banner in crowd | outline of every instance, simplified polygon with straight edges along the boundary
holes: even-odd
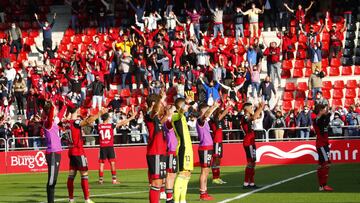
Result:
[[[315,141],[288,141],[286,142],[267,142],[257,143],[257,164],[263,165],[280,164],[313,164],[317,163],[318,157],[315,145]],[[44,151],[10,151],[8,152],[0,152],[0,173],[13,173],[36,172],[43,172],[47,171],[47,166]],[[117,169],[134,169],[147,168],[146,159],[146,146],[133,146],[129,147],[119,147],[115,148],[117,159]],[[330,156],[333,163],[347,163],[360,162],[360,157],[359,153],[360,145],[360,140],[332,140]],[[224,154],[222,161],[222,165],[227,166],[246,165],[246,156],[243,147],[241,143],[229,143],[223,145]],[[85,149],[89,167],[89,170],[97,170],[99,165],[98,161],[99,151],[98,147]],[[69,169],[69,159],[67,149],[61,153],[62,157],[60,168],[61,172]],[[194,145],[194,156],[195,166],[199,165],[199,159],[197,151],[197,145]],[[107,169],[110,167],[106,164]]]

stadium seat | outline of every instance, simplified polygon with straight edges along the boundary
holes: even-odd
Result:
[[[322,93],[322,94],[324,98],[329,100],[331,97],[330,91],[328,90],[324,90],[323,88]]]
[[[293,72],[293,78],[302,78],[303,76],[303,70],[301,69],[294,69]]]
[[[312,73],[313,73],[311,68],[306,68],[305,71],[305,77],[310,77]]]
[[[344,89],[345,85],[343,80],[338,80],[334,82],[334,89]]]
[[[342,99],[344,97],[343,92],[343,90],[341,89],[334,89],[333,91],[332,98],[335,99]]]
[[[340,107],[338,106],[342,107],[343,106],[342,101],[341,99],[333,99],[332,102],[332,107]]]
[[[350,98],[346,98],[348,99],[345,99],[345,103],[344,106],[345,108],[349,108],[350,106],[355,104],[355,100]]]
[[[293,110],[292,103],[291,101],[284,101],[282,107],[283,105],[283,110],[286,112],[290,111],[292,108]]]
[[[328,59],[326,58],[324,59],[322,59],[322,67],[328,67],[329,66]]]
[[[309,89],[308,88],[307,82],[298,82],[297,85],[297,90],[301,91],[305,91]]]
[[[344,76],[347,76],[352,75],[352,67],[350,66],[343,66],[342,69],[342,74],[340,75]]]
[[[285,86],[285,91],[295,91],[296,89],[295,83],[289,82],[290,83],[286,83]]]
[[[131,95],[130,90],[127,88],[123,89],[122,88],[120,95],[122,97],[130,97]]]
[[[330,81],[323,81],[322,84],[322,90],[331,90],[332,88],[332,82]]]
[[[303,109],[304,105],[304,100],[300,100],[302,99],[298,100],[295,100],[294,109],[296,110]]]
[[[327,42],[330,41],[330,34],[327,32],[323,32],[322,35],[322,42],[324,43],[326,40]]]
[[[304,91],[296,91],[296,94],[295,99],[298,100],[305,100],[306,99],[306,95]],[[311,92],[310,90],[309,93]]]
[[[330,71],[329,76],[340,76],[340,72],[339,67],[330,67]]]
[[[304,65],[304,60],[296,60],[295,63],[294,68],[297,69],[303,69],[305,64]]]
[[[356,90],[354,89],[346,89],[345,98],[356,98]]]
[[[293,92],[284,92],[283,95],[283,100],[286,101],[292,101],[294,99]]]
[[[282,69],[285,70],[291,70],[293,68],[292,61],[290,60],[284,60],[282,63]]]
[[[313,108],[315,104],[314,100],[310,99],[311,100],[307,100],[306,104],[311,110]]]
[[[291,74],[290,70],[282,70],[281,74],[281,78],[284,79],[286,79],[291,78]]]
[[[354,75],[360,75],[360,66],[355,66],[354,69]]]
[[[340,59],[336,58],[332,58],[330,64],[331,67],[338,67],[342,64],[341,63]],[[326,58],[325,60],[327,60]]]
[[[358,84],[357,86],[357,81],[355,80],[348,80],[346,83],[346,88],[350,89],[354,89],[357,88]]]
[[[306,60],[306,64],[305,67],[308,68],[312,68],[312,64],[310,60]]]

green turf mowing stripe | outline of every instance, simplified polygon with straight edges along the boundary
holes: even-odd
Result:
[[[305,176],[316,172],[316,170],[312,170],[314,171],[311,171],[301,174],[298,175],[284,180],[279,181],[274,183],[260,188],[243,194],[237,196],[233,198],[226,199],[222,201],[218,202],[219,203],[227,203],[236,200],[241,199],[257,192],[259,192],[275,186],[280,185],[284,183],[289,182],[291,181]]]

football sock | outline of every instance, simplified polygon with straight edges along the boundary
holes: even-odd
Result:
[[[187,193],[188,185],[190,178],[191,177],[184,177],[183,186],[183,188],[181,192],[180,198],[180,202],[186,202],[186,197]]]
[[[250,181],[250,175],[251,171],[250,173],[251,169],[252,168],[246,167],[245,170],[245,177],[244,181],[245,183],[249,183]]]
[[[117,179],[116,174],[116,169],[115,171],[111,171],[112,176],[112,180],[116,180]]]
[[[220,168],[217,166],[212,168],[213,179],[219,179],[220,177]]]
[[[250,168],[250,182],[249,180],[250,184],[254,185],[254,180],[255,172],[255,168]]]
[[[173,199],[173,189],[166,189],[165,193],[166,191],[166,200],[168,201]]]
[[[74,180],[75,176],[73,175],[69,175],[68,178],[67,183],[67,187],[68,191],[69,199],[73,199],[74,197]]]
[[[327,185],[328,174],[329,172],[329,167],[327,166],[320,166],[317,171],[317,173],[319,184],[321,187]]]
[[[152,203],[159,203],[160,199],[160,188],[153,186],[150,187],[149,196],[149,202]]]
[[[174,187],[174,192],[173,197],[175,202],[179,202],[186,199],[187,187],[190,177],[187,177],[181,174],[176,177]]]
[[[101,180],[103,180],[104,172],[99,170],[99,180],[103,181]]]
[[[90,195],[89,194],[89,187],[88,180],[88,176],[81,176],[81,184],[84,196],[84,199],[87,200],[88,200]]]

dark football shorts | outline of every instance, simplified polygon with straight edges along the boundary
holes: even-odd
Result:
[[[214,152],[213,156],[216,157],[222,158],[223,156],[223,144],[221,143],[214,143]]]
[[[200,161],[200,166],[203,168],[207,168],[211,167],[213,152],[213,150],[198,150],[199,157]]]
[[[109,160],[109,162],[114,162],[116,158],[116,153],[115,155],[114,147],[101,147],[100,150],[99,159],[99,163],[103,163],[107,160]]]
[[[318,148],[317,149],[318,154],[319,158],[318,160],[319,164],[330,163],[331,163],[330,158],[330,149],[328,145]]]
[[[70,162],[70,169],[73,170],[86,171],[88,170],[88,166],[87,157],[86,159],[85,155],[77,156],[70,156],[72,155],[69,156]]]
[[[167,156],[163,155],[147,155],[147,162],[149,171],[150,179],[162,179],[166,177],[166,168]]]
[[[178,168],[177,159],[176,153],[169,153],[167,156],[167,161],[166,165],[167,167],[166,169],[167,173],[176,173],[178,172]]]
[[[252,145],[248,146],[244,146],[244,149],[246,154],[247,162],[256,162],[256,147],[255,145]]]

